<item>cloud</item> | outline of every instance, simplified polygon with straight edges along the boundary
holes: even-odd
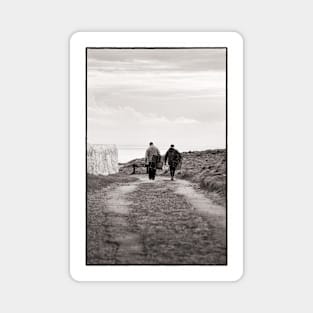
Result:
[[[122,71],[126,70],[137,71],[171,70],[194,71],[202,70],[219,71],[225,71],[225,57],[226,59],[225,49],[88,49],[87,61],[88,61],[88,69],[99,68],[107,71],[112,70]]]
[[[176,71],[160,72],[152,72],[146,71],[138,73],[126,72],[122,73],[116,72],[105,72],[97,70],[88,72],[88,88],[101,88],[110,91],[116,91],[138,93],[143,92],[148,93],[159,92],[193,94],[200,92],[204,92],[207,94],[214,93],[212,94],[221,93],[225,88],[225,73],[221,72],[199,71],[180,72]]]
[[[193,92],[220,93],[225,87],[225,66],[226,62],[224,49],[217,49],[195,50],[191,49],[175,50],[168,49],[163,50],[159,49],[155,50],[133,49],[120,50],[108,49],[88,49],[88,88],[92,89],[96,88],[101,89],[135,93],[140,92],[148,93],[159,92],[176,93],[184,91],[184,93]]]
[[[117,127],[121,125],[134,124],[139,125],[154,126],[161,127],[165,124],[174,125],[185,125],[196,124],[201,123],[194,119],[188,118],[181,116],[171,119],[167,118],[167,117],[151,113],[150,114],[146,114],[137,111],[133,108],[128,106],[120,106],[116,108],[108,107],[98,107],[88,106],[88,110],[87,115],[89,121],[93,123],[103,124],[115,126]]]
[[[88,141],[96,143],[136,144],[142,145],[149,141],[154,141],[166,146],[171,142],[193,148],[200,147],[225,147],[225,119],[226,111],[225,84],[226,80],[225,65],[225,49],[184,49],[180,50],[166,49],[147,50],[143,49],[88,49],[87,103],[88,111]]]
[[[135,110],[131,107],[127,106],[123,107],[121,106],[116,108],[108,107],[88,107],[88,141],[92,143],[117,144],[128,144],[143,145],[150,141],[154,141],[161,146],[167,146],[172,142],[185,149],[208,148],[224,147],[225,143],[225,122],[206,123],[187,117],[181,116],[171,119],[162,115],[152,114],[144,114]]]

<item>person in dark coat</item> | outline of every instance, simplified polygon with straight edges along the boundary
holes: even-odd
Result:
[[[170,168],[170,170],[171,180],[174,180],[174,177],[176,168],[181,161],[182,158],[180,153],[175,149],[173,143],[168,150],[165,155],[164,162],[166,166],[166,164],[167,160]]]

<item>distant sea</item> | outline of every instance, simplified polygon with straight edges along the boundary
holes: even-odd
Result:
[[[118,159],[119,163],[125,163],[138,158],[143,158],[145,157],[145,153],[148,146],[128,145],[117,145],[118,151]],[[181,152],[190,151],[188,150],[195,151],[200,151],[208,149],[211,149],[208,147],[200,147],[196,148],[184,147],[177,146],[177,149]],[[164,155],[169,147],[158,147],[162,156],[163,155]]]
[[[148,146],[122,145],[117,145],[118,151],[118,159],[119,163],[123,163],[128,162],[134,159],[140,158],[144,158],[145,156],[146,148],[147,150]],[[158,147],[161,153],[161,154],[165,154],[166,150],[167,152],[166,148],[162,149],[163,148]]]

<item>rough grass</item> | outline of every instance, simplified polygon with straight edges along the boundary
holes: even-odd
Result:
[[[208,216],[203,216],[193,210],[188,202],[180,195],[175,194],[169,186],[164,186],[163,181],[152,187],[150,183],[145,184],[141,184],[139,188],[128,197],[133,203],[128,219],[131,230],[141,234],[144,250],[146,264],[226,264],[226,242],[225,229],[217,225],[213,225]]]
[[[190,180],[190,181],[198,183],[202,189],[204,189],[210,193],[213,193],[219,195],[220,201],[218,202],[225,202],[226,192],[226,150],[208,150],[204,151],[183,153],[183,162],[181,170],[177,172],[177,175],[184,179]]]
[[[110,188],[114,188],[117,184],[121,184],[131,182],[138,180],[137,178],[119,173],[106,176],[87,175],[87,264],[112,264],[116,263],[114,256],[117,249],[117,245],[115,241],[115,234],[119,232],[119,230],[114,231],[112,230],[118,228],[118,225],[114,225],[114,219],[116,218],[116,214],[106,211],[106,197],[109,192]]]
[[[116,173],[118,174],[107,175],[109,176],[97,175],[87,174],[87,192],[94,191],[107,187],[112,184],[115,183],[123,183],[132,182],[138,180],[137,178],[131,176],[127,176],[122,173]]]

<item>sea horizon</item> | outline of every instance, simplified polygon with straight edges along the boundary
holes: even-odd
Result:
[[[126,163],[132,160],[140,158],[144,158],[146,150],[149,147],[146,145],[121,145],[117,144],[118,154],[118,162],[121,163]],[[182,146],[178,145],[174,147],[179,151],[181,152],[196,151],[201,151],[211,149],[225,149],[225,147],[221,148],[222,147],[214,147],[204,146],[200,147]],[[164,155],[169,148],[169,146],[157,146],[160,151],[161,155]]]

